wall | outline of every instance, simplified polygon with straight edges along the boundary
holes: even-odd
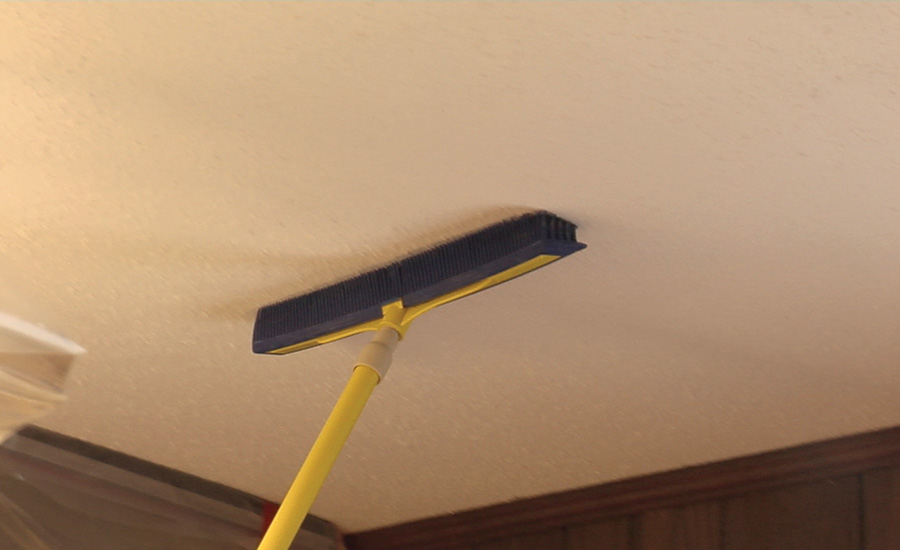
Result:
[[[762,549],[805,550],[895,550],[900,544],[898,497],[900,468],[874,470],[860,475],[835,478],[674,508],[663,508],[625,517],[553,528],[543,532],[460,547],[469,550],[514,550],[523,549],[562,550],[742,550]]]
[[[757,549],[876,550],[900,550],[900,427],[804,446],[489,507],[348,536],[351,550],[401,549],[438,550],[753,550]]]

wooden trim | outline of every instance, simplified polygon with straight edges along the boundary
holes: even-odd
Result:
[[[808,481],[856,474],[875,468],[900,464],[900,427],[891,428],[744,457],[531,498],[348,535],[346,539],[349,550],[437,550],[473,544],[490,539],[519,535],[561,526],[632,514],[662,507],[678,506]]]

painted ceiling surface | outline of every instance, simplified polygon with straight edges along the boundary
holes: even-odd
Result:
[[[900,423],[900,253],[900,7],[887,3],[626,3],[320,3],[60,4],[0,4],[0,272],[7,308],[46,323],[89,350],[70,375],[67,402],[41,425],[278,501],[338,395],[363,337],[281,358],[252,355],[250,337],[256,307],[320,286],[529,208],[546,208],[579,224],[586,250],[549,268],[434,311],[413,325],[312,511],[351,531],[796,444]]]

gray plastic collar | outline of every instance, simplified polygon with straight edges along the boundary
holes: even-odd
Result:
[[[380,380],[383,380],[390,366],[393,352],[399,340],[399,335],[395,329],[388,327],[381,327],[375,334],[370,342],[364,346],[355,365],[358,366],[367,366],[373,369],[378,373]]]

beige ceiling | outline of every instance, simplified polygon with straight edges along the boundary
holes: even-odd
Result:
[[[578,223],[587,250],[548,269],[433,312],[413,326],[313,510],[353,531],[357,530],[900,423],[900,7],[894,4],[704,3],[380,3],[4,4],[0,5],[0,247],[6,294],[48,313],[44,319],[89,350],[70,378],[70,401],[42,425],[274,499],[280,498],[348,375],[359,337],[279,359],[251,355],[250,336],[255,307],[315,287],[527,207],[547,208]]]

